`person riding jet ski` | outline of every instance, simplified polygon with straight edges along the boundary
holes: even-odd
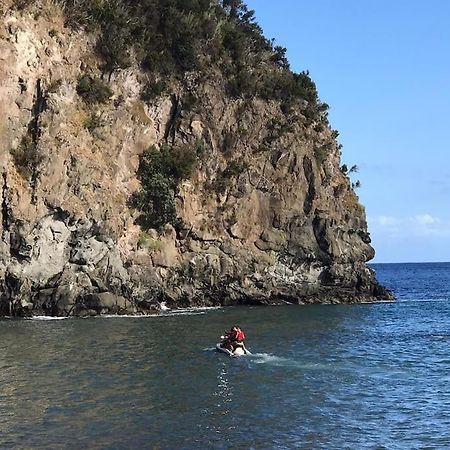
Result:
[[[244,343],[245,337],[245,333],[238,325],[234,325],[229,331],[224,334],[222,341],[218,346],[218,349],[223,349],[227,350],[230,354],[246,354],[250,353],[246,348]]]

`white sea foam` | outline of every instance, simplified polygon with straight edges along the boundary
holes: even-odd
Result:
[[[216,347],[206,347],[208,348],[204,348],[203,351],[216,351]]]
[[[67,319],[70,317],[64,316],[65,317],[55,316],[33,316],[29,318],[26,319],[33,320],[45,321],[62,320]]]
[[[175,316],[182,315],[202,315],[207,313],[199,311],[197,312],[183,312],[171,311],[169,312],[160,313],[152,314],[135,314],[137,315],[129,314],[116,315],[114,314],[104,314],[91,317],[94,318],[99,318],[97,319],[106,318],[114,318],[118,319],[125,318],[141,319],[148,318],[158,318]]]
[[[84,318],[150,318],[167,317],[181,315],[185,315],[189,316],[196,315],[203,315],[212,310],[221,309],[221,307],[198,307],[174,309],[171,309],[166,306],[165,302],[160,303],[161,312],[156,314],[125,314],[121,315],[113,314],[105,314],[94,316],[89,316]],[[66,316],[62,317],[52,316],[34,316],[25,319],[34,320],[47,321],[58,320],[62,320],[72,318],[76,318],[72,316],[68,317]],[[7,319],[11,317],[5,316],[4,319]]]
[[[187,315],[203,315],[212,310],[215,310],[223,308],[219,306],[220,307],[197,307],[183,308],[171,310],[159,315],[164,316]]]
[[[183,315],[191,316],[194,315],[202,315],[206,314],[209,310],[214,309],[220,309],[216,307],[206,307],[204,308],[196,308],[170,309],[161,309],[160,313],[145,315],[147,314],[135,314],[137,315],[129,314],[118,315],[112,314],[104,314],[97,316],[92,316],[95,318],[150,318],[167,317]]]
[[[159,314],[147,314],[149,315],[141,314],[137,315],[129,314],[124,314],[120,315],[114,314],[101,314],[103,315],[92,316],[92,318],[154,318],[162,316]]]
[[[381,299],[377,300],[369,300],[367,301],[363,300],[358,304],[365,304],[363,305],[369,304],[367,305],[373,304],[377,304],[392,303],[396,303],[397,301],[398,300],[393,300],[385,299],[387,300]]]
[[[266,353],[254,353],[248,356],[252,359],[250,360],[257,364],[265,364],[273,366],[282,367],[289,367],[306,370],[312,370],[324,369],[328,367],[325,365],[313,363],[306,363],[303,361],[285,357],[282,357]]]
[[[274,365],[290,365],[296,362],[288,358],[281,357],[274,355],[266,353],[255,353],[251,355],[250,355],[252,359],[253,362],[260,364],[262,364],[266,363]]]
[[[202,315],[206,314],[206,311],[196,311],[179,310],[175,310],[166,313],[160,314],[158,315],[164,317],[177,316],[187,316],[198,315]]]
[[[196,307],[182,308],[174,310],[172,311],[175,312],[186,312],[205,311],[221,309],[223,308],[220,306],[215,306],[213,307]]]

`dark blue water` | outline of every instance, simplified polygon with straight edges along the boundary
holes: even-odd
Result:
[[[235,308],[193,312],[149,318],[107,318],[52,320],[4,320],[0,322],[0,448],[109,448],[201,449],[205,448],[278,449],[443,449],[450,448],[450,297],[450,264],[427,265],[375,265],[379,278],[397,293],[399,302],[364,305],[318,305],[297,307]],[[248,335],[248,345],[254,353],[253,357],[233,359],[211,350],[219,333],[235,322],[240,323]]]
[[[450,284],[450,263],[395,263],[391,264],[372,264],[371,267],[375,269],[377,273],[379,281],[384,285],[395,292],[396,296],[399,301],[412,301],[449,300]]]

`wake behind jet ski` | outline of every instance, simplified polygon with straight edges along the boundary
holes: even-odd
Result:
[[[251,354],[246,348],[244,343],[245,337],[245,333],[239,326],[235,325],[227,332],[221,337],[221,341],[216,346],[217,351],[219,351],[234,357],[246,355]]]

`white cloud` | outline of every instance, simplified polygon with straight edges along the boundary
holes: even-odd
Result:
[[[406,217],[402,218],[382,215],[373,217],[368,217],[369,226],[369,230],[372,234],[383,235],[390,238],[411,237],[435,237],[450,238],[450,220],[444,220],[426,213],[410,217]]]
[[[422,214],[424,215],[419,215],[414,218],[416,222],[420,225],[427,225],[436,224],[440,222],[440,219],[432,216],[429,214]]]
[[[398,223],[398,219],[394,217],[381,215],[381,216],[376,217],[368,219],[370,222],[374,222],[382,226],[389,226],[394,225]]]

